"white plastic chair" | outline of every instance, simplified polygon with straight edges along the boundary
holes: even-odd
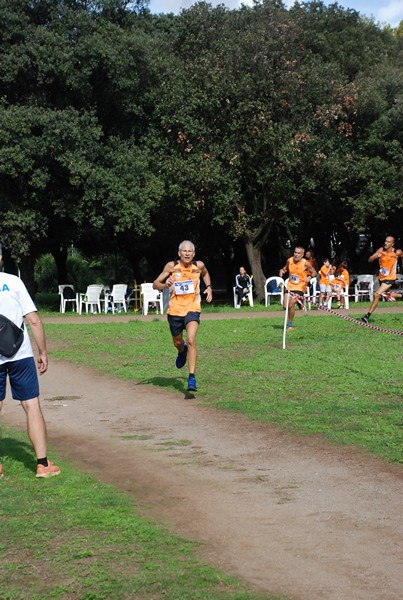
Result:
[[[73,303],[72,310],[78,311],[78,298],[76,292],[75,294],[74,286],[70,284],[63,284],[58,286],[59,293],[60,297],[60,312],[65,314],[66,307],[66,303],[71,302]],[[63,291],[67,288],[71,289],[75,296],[70,298],[65,297],[65,292]]]
[[[254,306],[252,285],[248,288],[248,292],[243,296],[248,299],[249,304],[252,308]],[[237,308],[238,306],[238,298],[236,292],[237,287],[235,285],[233,288],[233,295],[234,307]]]
[[[157,315],[159,310],[162,315],[163,313],[163,294],[161,291],[153,289],[153,283],[143,283],[141,285],[142,305],[143,315],[148,315],[148,309],[150,304],[155,304]]]
[[[281,277],[277,276],[273,276],[266,279],[265,286],[265,306],[270,305],[270,301],[271,297],[276,296],[280,296],[281,305],[283,304],[284,294],[284,281]],[[273,281],[275,281],[279,292],[267,292],[268,284]]]
[[[308,309],[311,310],[311,304],[316,302],[316,298],[319,298],[320,292],[320,288],[316,277],[313,277],[307,285],[307,290],[304,295],[305,297],[305,301],[308,305]]]
[[[367,274],[365,275],[358,275],[356,283],[354,289],[354,296],[355,302],[366,299],[368,297],[371,302],[373,301],[374,287],[374,281],[372,275]]]
[[[82,314],[82,309],[83,305],[85,305],[87,315],[89,306],[93,314],[97,307],[99,314],[101,311],[101,301],[100,297],[104,287],[102,284],[92,284],[87,287],[86,293],[79,293],[79,314]]]
[[[121,306],[126,313],[127,311],[126,297],[127,289],[127,284],[114,284],[111,292],[105,296],[105,313],[108,312],[109,305],[111,306],[113,315],[115,311],[115,306],[117,311]]]

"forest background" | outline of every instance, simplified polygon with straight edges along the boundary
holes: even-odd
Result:
[[[402,167],[403,75],[402,71],[403,23],[396,29],[373,22],[353,10],[318,2],[298,3],[288,10],[280,0],[266,0],[234,10],[201,2],[177,15],[152,15],[143,0],[0,0],[0,234],[7,271],[18,270],[33,296],[36,291],[56,291],[56,283],[74,283],[79,290],[99,277],[106,283],[154,280],[166,262],[175,257],[179,241],[190,238],[196,244],[198,257],[206,262],[216,286],[229,289],[241,263],[253,274],[258,298],[262,298],[265,278],[278,272],[295,243],[312,248],[318,258],[331,255],[349,259],[353,272],[368,272],[367,252],[381,244],[387,233],[399,237],[403,214]]]

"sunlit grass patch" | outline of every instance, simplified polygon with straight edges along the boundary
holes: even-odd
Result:
[[[5,476],[0,483],[1,529],[0,547],[1,557],[0,597],[5,600],[84,599],[104,600],[108,599],[141,598],[248,600],[271,597],[253,593],[238,581],[201,562],[196,556],[198,544],[172,535],[163,526],[139,516],[132,498],[57,459],[63,471],[59,477],[40,481],[36,479],[31,447],[24,434],[3,427],[2,454]]]
[[[199,356],[197,377],[200,390],[196,395],[202,401],[219,408],[243,413],[253,419],[268,422],[301,434],[321,434],[338,443],[355,444],[392,461],[401,462],[403,442],[401,420],[403,378],[402,373],[402,337],[372,330],[333,316],[317,317],[300,313],[295,318],[296,329],[287,335],[286,350],[282,349],[283,318],[242,318],[234,320],[202,320],[198,335]],[[183,393],[186,377],[185,369],[179,372],[174,365],[176,355],[167,324],[163,321],[140,322],[132,321],[127,323],[47,325],[48,338],[59,340],[54,357],[92,366],[114,376],[163,387],[175,393]],[[375,322],[381,327],[397,330],[402,328],[402,315],[378,313]]]

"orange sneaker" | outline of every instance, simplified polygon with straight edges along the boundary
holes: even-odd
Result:
[[[2,465],[0,462],[0,480],[3,476],[3,474]]]
[[[42,465],[37,465],[36,476],[36,478],[47,478],[55,476],[60,474],[60,468],[55,465],[49,460],[48,461],[48,466],[46,467]]]
[[[293,331],[295,328],[292,326],[287,326],[286,331]]]

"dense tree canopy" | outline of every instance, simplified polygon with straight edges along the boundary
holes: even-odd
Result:
[[[201,2],[178,15],[151,15],[143,3],[117,0],[0,0],[0,238],[19,265],[32,290],[33,260],[43,252],[51,252],[57,261],[59,280],[65,282],[67,249],[71,243],[94,255],[117,250],[134,265],[145,254],[156,270],[165,259],[160,252],[172,252],[181,237],[191,237],[199,246],[204,258],[218,251],[227,256],[242,243],[261,297],[264,279],[278,267],[289,241],[306,244],[313,237],[319,254],[329,253],[329,239],[337,241],[340,251],[352,255],[358,232],[376,237],[395,230],[403,211],[401,190],[403,81],[400,60],[402,33],[378,26],[353,11],[318,2],[300,3],[288,10],[278,0],[266,0],[234,11]]]

